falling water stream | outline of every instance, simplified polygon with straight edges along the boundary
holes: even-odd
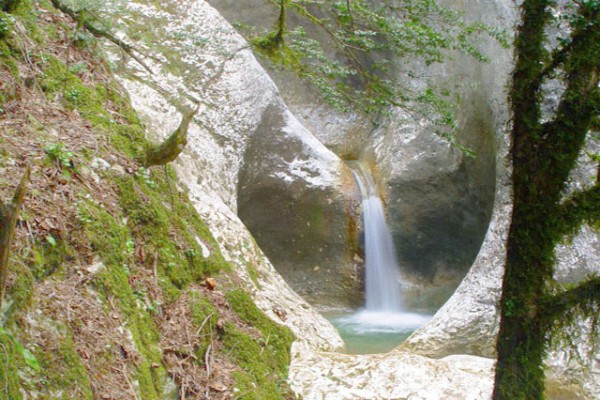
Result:
[[[383,203],[377,193],[376,186],[371,174],[364,164],[351,160],[348,164],[352,170],[361,192],[362,200],[361,205],[364,230],[365,265],[365,307],[350,314],[332,314],[328,316],[337,327],[345,341],[349,352],[356,353],[374,353],[388,351],[402,342],[417,328],[429,320],[431,316],[406,312],[403,307],[400,274],[392,237],[386,222]]]

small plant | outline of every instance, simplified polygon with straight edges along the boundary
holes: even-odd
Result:
[[[85,31],[79,30],[72,35],[71,39],[74,45],[79,48],[84,49],[90,48],[94,40],[94,36]]]
[[[162,303],[156,300],[153,300],[148,306],[147,304],[146,310],[152,314],[154,314],[155,315],[160,313],[160,308],[162,305]]]
[[[72,161],[74,154],[66,148],[66,146],[61,142],[51,144],[47,145],[44,149],[50,161],[56,163],[59,168],[73,168],[74,165]]]
[[[93,222],[93,220],[86,206],[80,205],[77,209],[76,218],[78,221],[84,224],[88,224]]]
[[[68,100],[75,103],[76,102],[80,99],[81,95],[81,91],[76,88],[74,88],[66,92],[65,97]]]
[[[3,39],[7,37],[11,31],[13,27],[13,21],[12,17],[8,14],[4,12],[0,11],[0,39]]]
[[[47,243],[51,246],[54,247],[58,246],[57,245],[56,239],[51,235],[47,235],[45,238]]]
[[[157,186],[156,182],[151,178],[149,169],[142,167],[139,170],[138,176],[140,176],[145,183],[151,188],[156,188]]]
[[[20,342],[18,342],[15,338],[9,331],[2,327],[0,327],[0,334],[4,335],[14,345],[18,352],[22,357],[28,367],[39,372],[41,369],[40,363],[30,350],[23,347]]]
[[[79,62],[73,65],[69,68],[69,72],[76,75],[88,72],[88,69],[86,63],[82,62]]]
[[[126,242],[126,250],[128,254],[132,254],[134,253],[135,245],[134,241],[130,239]]]

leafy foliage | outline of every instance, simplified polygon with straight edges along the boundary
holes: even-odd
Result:
[[[463,21],[459,13],[442,7],[433,0],[387,0],[376,2],[366,0],[346,1],[284,0],[279,2],[281,12],[275,30],[265,35],[254,38],[252,42],[257,49],[279,64],[294,71],[312,83],[320,92],[327,102],[341,110],[355,109],[371,113],[380,112],[388,106],[409,105],[411,100],[416,100],[423,115],[439,115],[433,123],[453,129],[454,117],[446,97],[449,93],[437,93],[430,89],[420,95],[406,83],[416,73],[407,62],[401,65],[390,63],[391,59],[418,61],[428,64],[443,62],[450,50],[458,50],[482,61],[488,60],[472,42],[477,33],[486,33],[507,46],[504,32],[479,23],[469,24]],[[287,29],[285,8],[302,22],[291,29]],[[316,30],[325,32],[330,41],[318,40],[310,33]]]

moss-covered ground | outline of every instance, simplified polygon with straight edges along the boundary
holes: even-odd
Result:
[[[189,399],[220,398],[261,399],[292,398],[285,380],[293,336],[289,330],[273,322],[257,309],[249,295],[233,283],[235,272],[220,254],[219,246],[177,182],[177,176],[171,166],[144,169],[137,163],[147,146],[146,133],[122,88],[114,81],[98,40],[52,7],[50,1],[23,0],[9,13],[0,10],[0,199],[7,202],[27,164],[32,172],[24,205],[19,217],[9,265],[6,297],[0,315],[0,399],[158,399],[179,397]],[[217,291],[205,283],[208,276],[218,283]],[[201,244],[210,250],[210,256],[204,258]]]

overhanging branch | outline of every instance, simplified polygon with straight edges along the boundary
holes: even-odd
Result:
[[[153,74],[152,70],[149,67],[141,58],[134,53],[134,50],[141,54],[141,52],[106,30],[100,29],[93,25],[87,17],[81,12],[73,10],[59,0],[51,0],[54,7],[68,15],[80,24],[87,30],[95,36],[105,38],[121,48],[126,53],[151,74]]]
[[[157,165],[164,165],[176,159],[186,146],[187,142],[187,136],[189,125],[199,108],[198,105],[195,109],[184,113],[179,127],[163,142],[159,145],[153,146],[148,149],[143,160],[143,165],[146,167]]]

